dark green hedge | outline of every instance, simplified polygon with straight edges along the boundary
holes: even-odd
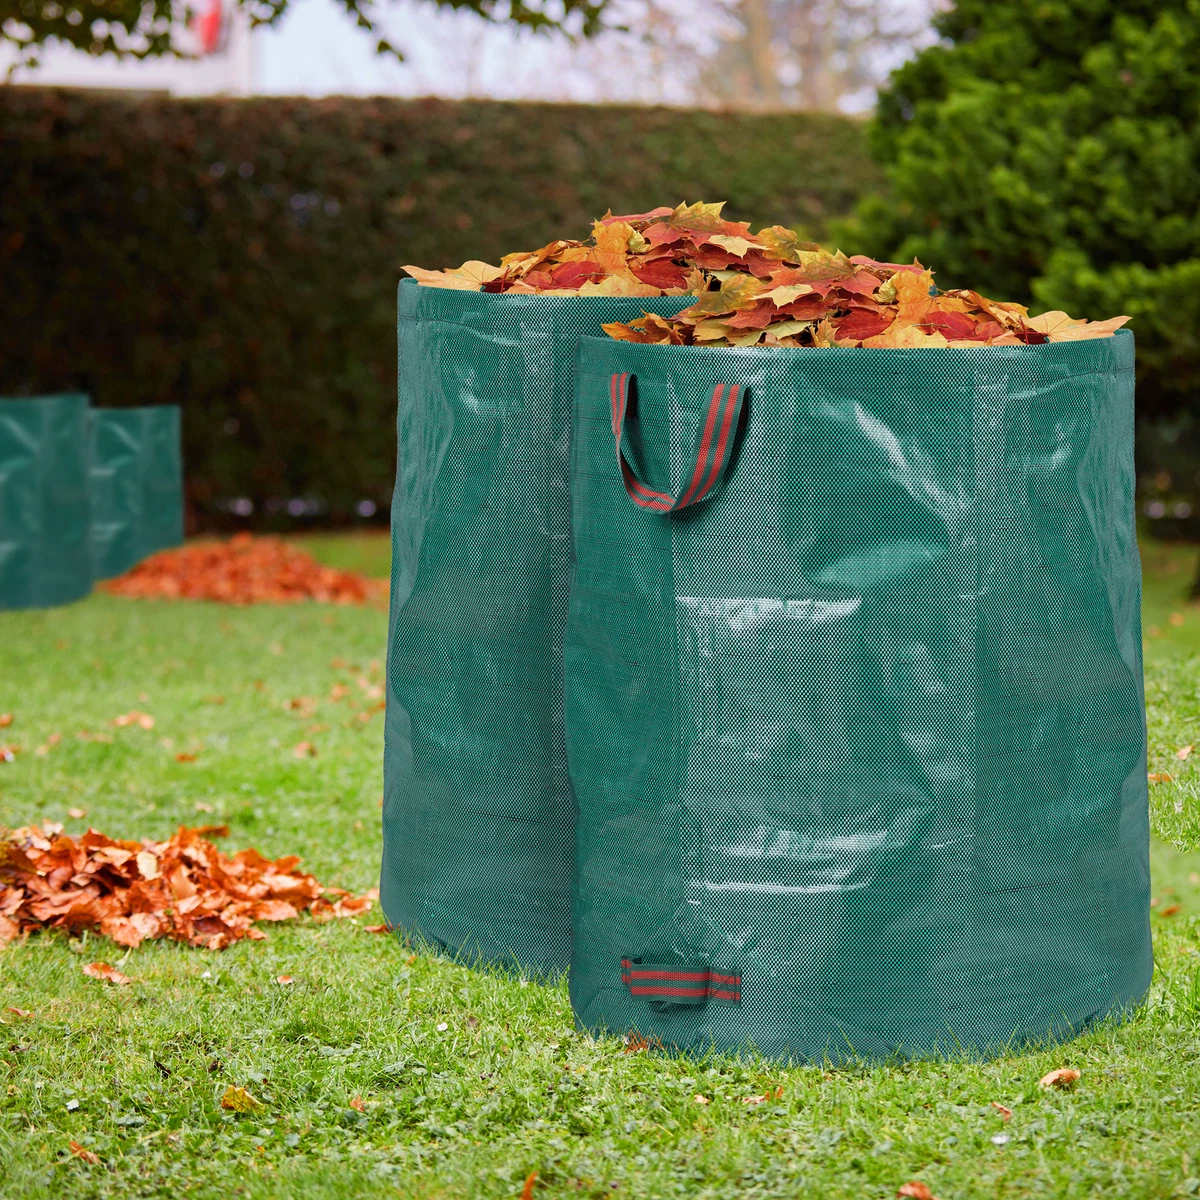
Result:
[[[191,526],[230,525],[229,500],[251,499],[256,523],[287,525],[287,501],[309,500],[307,520],[345,520],[364,497],[385,508],[394,470],[395,288],[402,262],[438,267],[542,244],[557,235],[578,235],[607,208],[629,212],[684,199],[728,199],[730,214],[756,223],[800,223],[815,237],[875,182],[858,122],[825,115],[727,115],[659,109],[377,99],[182,100],[6,88],[0,99],[0,290],[0,394],[86,390],[101,404],[182,403]]]

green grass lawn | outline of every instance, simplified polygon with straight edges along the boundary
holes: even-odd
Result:
[[[945,1062],[834,1070],[715,1058],[696,1063],[637,1053],[575,1033],[565,990],[469,970],[365,930],[374,917],[317,925],[306,918],[218,954],[158,943],[129,952],[95,937],[36,936],[0,951],[0,1198],[173,1197],[519,1197],[527,1172],[540,1173],[534,1197],[880,1197],[919,1177],[940,1197],[1173,1197],[1200,1194],[1200,754],[1181,762],[1174,751],[1200,739],[1200,608],[1184,602],[1197,551],[1148,546],[1145,617],[1151,770],[1173,778],[1152,787],[1156,908],[1181,905],[1175,916],[1154,917],[1158,970],[1149,1002],[1127,1025],[1097,1028],[1071,1044],[985,1063]],[[0,709],[16,716],[1,737],[23,751],[0,769],[0,825],[54,818],[81,833],[89,824],[118,837],[166,837],[178,823],[229,823],[229,849],[253,845],[271,856],[297,852],[322,881],[360,889],[376,883],[383,719],[368,709],[384,656],[385,618],[381,610],[308,606],[244,609],[95,597],[58,611],[0,615]],[[386,541],[363,537],[311,540],[326,561],[386,573]],[[218,1100],[230,1084],[247,1087],[263,1106],[251,1115],[224,1113]],[[137,982],[118,989],[83,977],[82,964],[109,960]],[[1043,1092],[1036,1082],[1049,1069],[1070,1065],[1084,1073],[1074,1092]],[[154,729],[112,727],[113,717],[134,709],[154,715]],[[741,1100],[781,1086],[783,1097],[752,1107]],[[302,695],[319,699],[309,716],[285,706]],[[72,1139],[101,1158],[94,1166],[69,1153]],[[350,684],[355,701],[328,699],[337,681]],[[298,741],[315,743],[316,758],[293,757]],[[80,739],[80,730],[112,734],[111,742]],[[1014,1110],[1006,1124],[992,1101]]]

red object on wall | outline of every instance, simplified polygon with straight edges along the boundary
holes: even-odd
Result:
[[[225,14],[223,10],[222,0],[208,0],[207,8],[194,17],[192,27],[200,38],[202,54],[212,54],[220,51],[224,39],[225,25]]]

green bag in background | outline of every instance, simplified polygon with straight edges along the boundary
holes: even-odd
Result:
[[[393,550],[389,631],[381,897],[389,923],[458,954],[546,975],[568,966],[574,813],[567,774],[562,719],[562,646],[569,567],[569,434],[577,337],[607,321],[630,320],[648,309],[669,316],[690,304],[690,298],[623,298],[494,294],[423,287],[408,279],[399,286],[398,470],[392,510]]]
[[[67,394],[41,397],[0,399],[0,609],[38,608],[68,603],[89,594],[93,582],[87,466],[89,401],[85,395]]]
[[[180,409],[176,406],[151,406],[131,408],[92,410],[90,474],[93,549],[96,577],[102,580],[120,575],[157,550],[178,545],[183,541],[183,484],[180,439]]]
[[[1140,572],[1134,525],[1133,336],[1124,330],[1112,338],[1031,346],[890,350],[666,347],[581,338],[571,509],[575,558],[565,650],[566,732],[578,816],[571,1001],[583,1027],[638,1033],[687,1050],[754,1048],[769,1056],[812,1060],[993,1052],[1032,1039],[1063,1036],[1139,1002],[1150,982],[1147,764],[1140,631]]]

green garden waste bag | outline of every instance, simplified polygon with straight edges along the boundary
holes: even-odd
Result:
[[[569,446],[576,340],[582,331],[598,331],[602,322],[633,319],[647,309],[669,316],[691,303],[689,298],[623,298],[494,294],[424,287],[406,279],[399,287],[398,470],[392,510],[393,556],[389,628],[381,898],[389,924],[461,956],[540,974],[562,971],[569,963],[574,808],[567,775],[562,715],[562,647],[569,568]]]
[[[575,561],[564,650],[569,769],[578,806],[571,998],[579,1023],[592,1030],[630,1031],[684,1050],[753,1048],[773,1058],[807,1060],[990,1053],[1034,1039],[1062,1037],[1139,1002],[1150,982],[1147,771],[1140,632],[1140,570],[1134,530],[1133,337],[1123,330],[1112,338],[1031,346],[888,350],[670,347],[581,339],[573,448],[572,519]]]
[[[150,406],[130,408],[93,410],[91,424],[90,490],[91,494],[93,550],[96,578],[105,579],[119,576],[156,551],[181,544],[183,537],[183,487],[180,439],[180,409],[176,406]]]
[[[93,581],[87,465],[88,445],[87,428],[89,400],[85,395],[67,394],[0,400],[0,609],[38,608],[68,603],[89,594]]]

